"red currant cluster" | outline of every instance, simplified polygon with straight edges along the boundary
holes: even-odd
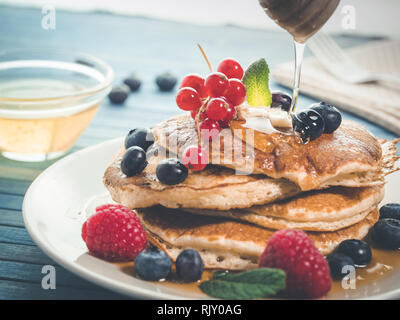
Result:
[[[236,113],[235,107],[244,102],[246,95],[246,90],[241,80],[243,76],[243,69],[239,63],[233,59],[225,59],[218,65],[218,72],[214,72],[208,75],[206,79],[196,74],[190,74],[184,77],[180,86],[176,99],[177,104],[179,108],[186,111],[190,111],[193,119],[198,117],[200,132],[207,132],[201,138],[210,140],[218,135],[219,131],[223,128],[229,127],[229,123],[234,117]]]
[[[190,111],[192,118],[196,120],[199,130],[201,140],[209,141],[218,136],[222,128],[228,128],[230,121],[236,116],[236,109],[235,107],[243,103],[246,97],[246,90],[244,85],[241,80],[244,73],[243,69],[239,63],[233,59],[225,59],[219,63],[217,71],[208,75],[206,79],[197,74],[190,74],[184,77],[182,81],[176,97],[176,102],[179,108],[186,111]],[[189,146],[182,155],[182,161],[187,167],[193,171],[203,170],[208,162],[208,152],[202,146]]]

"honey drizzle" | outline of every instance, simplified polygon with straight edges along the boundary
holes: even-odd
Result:
[[[372,260],[367,266],[356,268],[356,274],[355,289],[344,289],[342,286],[342,280],[336,280],[332,281],[332,288],[323,299],[335,298],[344,299],[361,298],[381,293],[378,282],[377,281],[382,279],[387,276],[392,272],[396,270],[400,270],[400,250],[393,251],[374,248],[372,248]],[[162,281],[154,282],[162,287],[167,287],[182,290],[182,296],[203,293],[199,288],[199,283],[211,279],[214,270],[204,270],[201,281],[190,283],[182,283],[177,280],[174,270],[172,270],[172,275]],[[126,263],[115,263],[121,271],[135,277],[133,261]]]

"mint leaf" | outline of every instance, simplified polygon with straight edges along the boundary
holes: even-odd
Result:
[[[262,298],[274,295],[279,291],[285,288],[286,275],[284,271],[279,269],[265,268],[260,268],[238,273],[215,272],[212,279],[207,281],[202,282],[199,286],[202,291],[211,296],[224,299],[247,299]]]
[[[243,78],[243,82],[247,90],[246,91],[247,101],[249,105],[254,107],[265,106],[270,106],[272,100],[272,96],[269,87],[269,69],[265,59],[261,58],[250,65],[247,69],[245,73]]]

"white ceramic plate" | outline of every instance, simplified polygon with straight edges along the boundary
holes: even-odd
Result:
[[[87,249],[80,235],[82,224],[86,218],[83,209],[90,199],[105,194],[106,190],[102,182],[103,173],[122,144],[123,139],[115,139],[80,151],[70,155],[57,162],[42,173],[32,184],[26,194],[23,205],[23,213],[25,225],[35,243],[50,257],[58,263],[77,275],[104,287],[135,297],[161,299],[199,299],[210,298],[199,291],[189,290],[183,286],[167,286],[160,283],[147,282],[134,278],[131,273],[118,265],[101,260],[88,254]],[[334,299],[361,298],[387,299],[400,297],[400,270],[393,270],[376,282],[353,290],[344,290],[327,297]],[[386,188],[387,192],[384,202],[400,202],[400,197],[397,193],[400,185],[400,174],[396,173],[390,177]]]

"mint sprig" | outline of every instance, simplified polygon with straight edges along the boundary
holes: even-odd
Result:
[[[247,101],[250,106],[256,107],[265,106],[269,106],[272,101],[272,97],[271,92],[269,86],[269,68],[265,59],[261,58],[250,65],[247,69],[245,73],[243,78],[243,82],[246,88]]]
[[[211,280],[202,282],[199,286],[203,292],[213,297],[225,299],[251,299],[268,297],[274,295],[285,288],[286,276],[284,270],[269,268],[259,268],[239,273],[215,272]]]

